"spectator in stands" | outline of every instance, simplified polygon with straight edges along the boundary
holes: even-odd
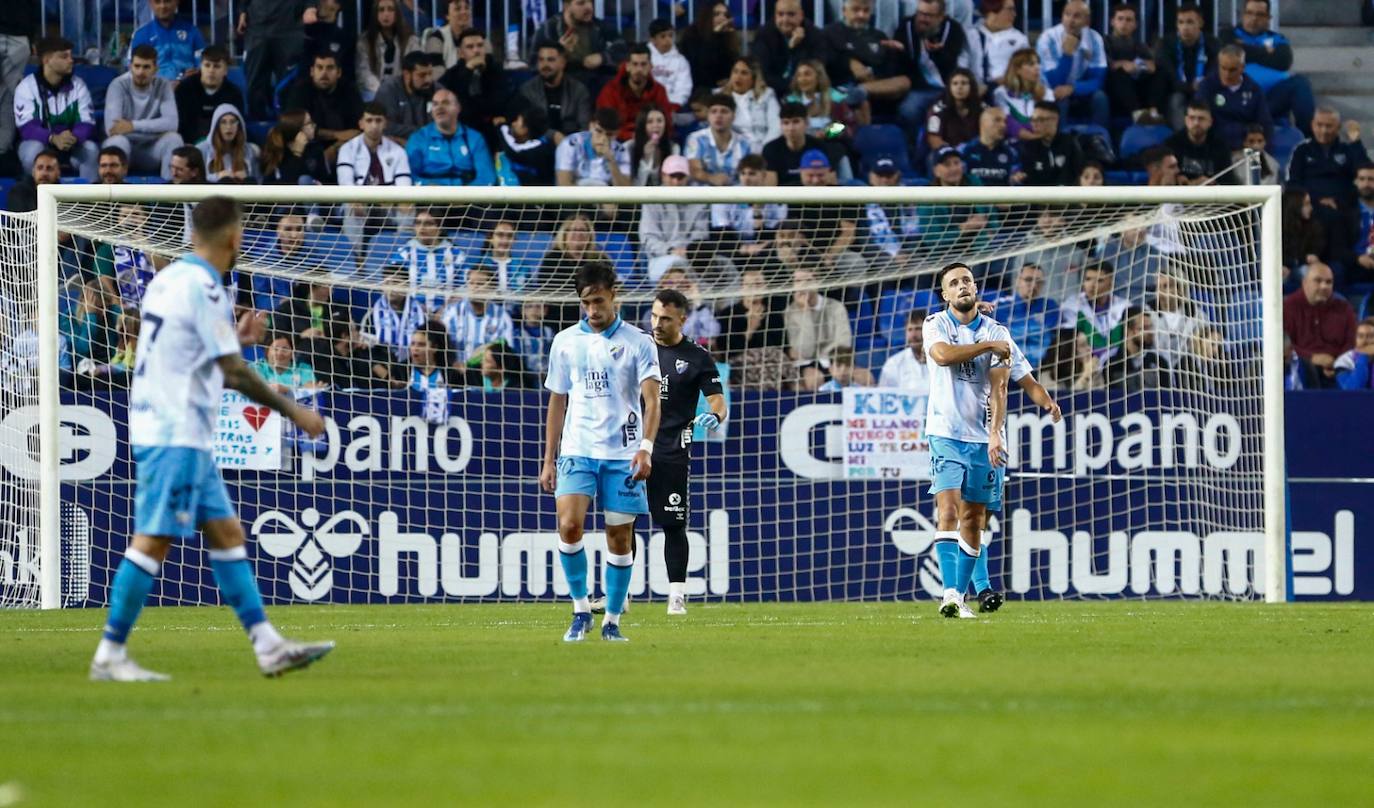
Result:
[[[270,119],[274,88],[299,61],[303,49],[305,17],[300,3],[287,0],[256,0],[243,6],[238,18],[236,33],[245,38],[245,69],[248,88],[249,113],[254,120]],[[324,121],[317,109],[302,103],[287,103],[287,108],[308,108],[317,121]],[[336,68],[342,55],[334,55]],[[346,116],[348,120],[357,120],[355,116]],[[317,52],[313,55],[318,59],[321,54]]]
[[[134,31],[130,44],[131,61],[136,50],[142,46],[148,46],[154,49],[153,60],[157,76],[169,82],[174,82],[192,75],[197,69],[199,57],[207,44],[199,29],[189,20],[178,16],[179,0],[147,0],[154,18]]]
[[[129,245],[146,237],[149,211],[139,204],[120,204],[117,209],[117,224],[122,243],[97,242],[94,249],[93,284],[100,287],[108,300],[131,311],[139,310],[144,292],[158,270],[166,264],[166,260]]]
[[[515,255],[516,225],[512,220],[502,219],[493,224],[488,234],[483,252],[478,256],[474,264],[486,268],[492,275],[495,280],[497,288],[502,294],[521,291],[533,282],[538,268],[533,265],[524,257]]]
[[[1052,392],[1085,392],[1098,389],[1102,386],[1101,362],[1092,350],[1087,337],[1083,332],[1067,329],[1061,329],[1056,332],[1053,340],[1041,364],[1038,379],[1046,389]]]
[[[1295,125],[1309,136],[1313,135],[1308,125],[1315,111],[1315,101],[1311,85],[1307,77],[1292,72],[1293,48],[1284,35],[1269,28],[1271,16],[1269,0],[1245,0],[1240,23],[1223,37],[1223,41],[1243,47],[1246,59],[1245,73],[1264,91],[1270,112],[1275,119],[1287,121],[1291,113]]]
[[[640,43],[630,47],[626,60],[620,65],[614,78],[605,84],[598,95],[596,105],[598,109],[614,109],[618,114],[621,124],[614,134],[618,141],[630,140],[634,135],[634,126],[641,109],[652,107],[671,111],[672,107],[664,87],[653,79],[649,45]]]
[[[867,102],[857,111],[846,103],[847,94],[831,85],[829,77],[824,66],[818,62],[803,62],[794,73],[790,90],[785,101],[804,105],[807,113],[807,130],[812,135],[829,139],[845,136],[845,129],[867,120]]]
[[[587,128],[591,118],[592,108],[591,98],[585,85],[567,74],[567,53],[563,46],[556,41],[543,44],[537,48],[537,74],[519,87],[518,95],[525,105],[545,110],[549,128],[565,135],[571,135]]]
[[[1300,357],[1313,367],[1308,387],[1335,387],[1335,358],[1354,347],[1356,320],[1353,308],[1348,301],[1334,294],[1334,276],[1330,267],[1319,262],[1309,265],[1302,279],[1301,288],[1284,298],[1284,332],[1291,337],[1294,349]]]
[[[687,261],[688,247],[707,238],[710,227],[710,212],[707,204],[647,204],[642,207],[639,223],[639,237],[642,250],[648,262],[649,281],[657,283],[669,267]],[[690,167],[686,158],[672,155],[664,161],[662,169],[662,184],[667,187],[686,187],[690,180]]]
[[[23,169],[30,172],[37,154],[49,149],[54,150],[62,161],[75,167],[83,179],[94,180],[99,148],[91,139],[96,130],[90,93],[81,78],[73,76],[72,44],[63,38],[45,37],[37,43],[36,50],[39,66],[33,74],[24,77],[14,91],[13,112],[20,139],[18,154]]]
[[[705,88],[714,91],[722,86],[728,78],[733,62],[741,56],[741,37],[735,26],[728,3],[718,0],[697,0],[693,22],[683,30],[679,38],[679,49],[690,65],[694,88]]]
[[[929,107],[941,97],[954,69],[969,68],[969,40],[964,27],[947,15],[945,0],[917,0],[915,13],[896,26],[895,39],[900,45],[911,87],[897,110],[901,119],[911,131],[920,126]]]
[[[1259,123],[1264,126],[1267,139],[1272,137],[1273,123],[1264,94],[1258,84],[1245,73],[1245,51],[1235,44],[1222,47],[1217,58],[1218,71],[1209,74],[1199,82],[1196,98],[1209,104],[1212,109],[1215,124],[1230,149],[1241,144],[1251,124]]]
[[[980,206],[927,205],[918,208],[920,241],[924,250],[962,249],[971,247],[986,240],[991,219],[987,208]],[[956,148],[947,146],[938,150],[932,158],[932,187],[963,187],[973,184],[966,175],[963,157]]]
[[[300,275],[314,270],[313,262],[305,242],[305,217],[294,209],[287,209],[278,213],[275,223],[275,240],[261,260],[262,265],[271,268],[281,274],[258,274],[253,276],[251,285],[253,290],[252,305],[259,312],[273,312],[293,296],[291,274]]]
[[[1105,87],[1114,115],[1155,123],[1163,121],[1153,106],[1157,67],[1153,52],[1136,36],[1139,25],[1138,12],[1135,6],[1125,2],[1118,2],[1111,7],[1111,31],[1105,42],[1108,64]]]
[[[203,155],[197,146],[183,146],[173,151],[169,166],[170,172],[170,183],[175,184],[203,184],[207,183],[204,159]]]
[[[757,31],[750,53],[760,63],[766,82],[779,98],[786,95],[796,68],[804,61],[813,60],[824,63],[828,60],[826,41],[822,31],[806,19],[800,0],[778,0],[773,4],[773,19]]]
[[[920,221],[916,206],[910,205],[869,203],[865,207],[865,214],[859,221],[858,243],[863,254],[870,259],[885,258],[900,266],[906,266],[913,256],[911,248],[918,238]],[[872,163],[867,180],[871,187],[895,187],[901,185],[901,174],[894,160],[889,157],[880,157]]]
[[[393,265],[385,268],[383,274],[383,291],[378,295],[369,309],[366,336],[375,344],[386,348],[391,354],[393,361],[404,362],[407,358],[412,335],[427,321],[423,307],[413,295],[409,294],[408,270],[405,266]]]
[[[1210,104],[1203,101],[1195,100],[1188,104],[1185,119],[1185,128],[1175,133],[1164,142],[1164,146],[1172,150],[1178,159],[1183,184],[1207,185],[1215,175],[1218,184],[1239,184],[1239,179],[1236,172],[1228,170],[1231,165],[1231,151],[1220,134],[1214,131]]]
[[[979,185],[996,186],[1019,185],[1026,177],[1021,167],[1019,151],[1007,139],[1007,114],[999,107],[988,107],[982,112],[978,139],[964,144],[960,148],[967,172]]]
[[[841,19],[825,27],[824,32],[828,60],[825,65],[829,78],[836,86],[860,89],[851,97],[856,101],[865,98],[883,102],[890,106],[902,100],[912,88],[906,68],[908,58],[901,49],[884,44],[885,34],[871,26],[872,0],[844,0]],[[795,73],[793,77],[794,91],[797,78]]]
[[[129,71],[115,79],[107,89],[104,113],[104,122],[108,136],[102,145],[121,149],[129,158],[130,165],[137,173],[156,173],[165,179],[170,175],[169,163],[172,151],[185,143],[178,131],[178,112],[170,82],[158,75],[156,49],[146,44],[134,48]],[[171,2],[175,6],[174,0],[152,0],[155,4]]]
[[[290,333],[278,332],[271,335],[263,358],[253,363],[253,367],[264,380],[278,392],[288,394],[298,390],[321,389],[325,384],[317,379],[313,368],[309,363],[300,361],[296,356],[295,341]]]
[[[434,315],[447,305],[461,283],[467,260],[466,254],[455,246],[443,233],[441,216],[435,208],[421,207],[414,214],[414,236],[401,246],[389,264],[407,267],[411,295],[420,303],[427,315]]]
[[[1191,2],[1182,2],[1175,13],[1175,31],[1161,39],[1155,50],[1156,72],[1156,85],[1153,106],[1166,115],[1169,126],[1175,131],[1183,129],[1187,103],[1197,96],[1201,80],[1213,70],[1217,62],[1218,44],[1204,29],[1204,20],[1202,10]]]
[[[1024,260],[1037,265],[1042,274],[1043,292],[1049,300],[1060,301],[1077,293],[1081,287],[1080,271],[1095,259],[1101,259],[1115,244],[1108,238],[1103,238],[1104,245],[1093,244],[1103,254],[1090,257],[1087,244],[1064,244],[1027,253]],[[1045,244],[1061,240],[1067,224],[1064,211],[1053,208],[1044,208],[1034,215],[1034,228],[1026,237],[1027,244]],[[1012,272],[1008,267],[1007,274]]]
[[[781,135],[779,118],[780,108],[777,96],[765,82],[758,61],[742,58],[735,60],[724,92],[729,93],[735,101],[735,111],[734,128],[759,147]]]
[[[1149,149],[1141,155],[1141,161],[1147,171],[1147,185],[1152,187],[1180,185],[1182,179],[1178,158],[1169,148],[1162,146]]]
[[[101,184],[125,184],[128,172],[127,156],[123,150],[117,147],[110,146],[101,148],[98,156],[97,173],[97,181]]]
[[[1058,106],[1050,102],[1042,101],[1037,103],[1031,118],[1031,137],[1025,137],[1018,143],[1022,169],[1025,173],[1024,184],[1034,186],[1069,186],[1077,183],[1084,158],[1076,137],[1059,130],[1060,112]]]
[[[1309,264],[1325,262],[1331,258],[1333,242],[1322,219],[1314,215],[1314,205],[1310,195],[1302,189],[1293,188],[1285,191],[1282,200],[1282,255],[1286,293],[1296,290],[1302,273]]]
[[[817,287],[817,279],[813,269],[798,266],[792,271],[793,292],[790,303],[784,315],[787,337],[788,354],[800,369],[800,385],[803,390],[815,391],[825,382],[831,357],[836,348],[852,348],[853,337],[847,309],[839,300],[821,295]]]
[[[433,122],[411,134],[406,146],[412,176],[418,185],[467,186],[493,186],[496,179],[494,165],[483,136],[459,122],[461,109],[457,98],[451,90],[441,89],[434,93],[431,108]]]
[[[674,40],[675,30],[667,20],[656,19],[649,25],[649,36],[650,52],[653,80],[665,89],[669,102],[676,108],[685,108],[692,94],[693,84],[690,64],[677,48]]]
[[[818,392],[839,392],[848,387],[874,387],[875,381],[871,373],[867,368],[856,366],[855,352],[852,348],[840,347],[833,350],[829,370],[830,378],[818,388]]]
[[[210,45],[201,52],[199,70],[180,80],[175,86],[174,95],[178,119],[177,130],[185,144],[197,144],[208,135],[214,112],[221,104],[229,104],[240,110],[246,109],[245,102],[241,89],[226,79],[230,61],[229,51],[222,45]]]
[[[410,164],[406,149],[384,135],[388,122],[386,108],[376,101],[364,105],[358,124],[361,134],[344,143],[338,151],[337,174],[339,186],[368,186],[385,185],[408,186],[412,184]]]
[[[671,290],[679,292],[688,300],[685,309],[687,315],[681,332],[684,336],[710,350],[721,335],[722,329],[711,306],[702,300],[698,282],[687,266],[680,265],[669,267],[657,282],[657,291]],[[645,331],[652,331],[651,311],[647,310],[643,314],[641,326]]]
[[[107,362],[111,352],[115,322],[122,310],[117,306],[111,307],[109,299],[97,282],[82,283],[79,301],[59,322],[60,333],[66,340],[68,349],[79,370],[92,364],[103,364]]]
[[[1030,47],[1027,35],[1015,27],[1018,0],[981,0],[982,20],[969,31],[969,61],[972,72],[979,86],[991,89],[1000,84],[1007,72],[1012,55],[1018,51]]]
[[[789,210],[790,218],[798,223],[810,244],[819,253],[817,260],[828,269],[834,267],[855,245],[858,229],[857,219],[861,212],[856,206],[823,204],[815,205],[795,206]],[[809,152],[803,155],[800,168],[802,185],[811,188],[831,187],[837,183],[835,173],[823,152]],[[850,261],[857,259],[856,255],[850,254]],[[860,266],[856,271],[862,271],[861,261]]]
[[[1105,183],[1105,173],[1101,164],[1093,160],[1087,160],[1081,166],[1078,172],[1075,184],[1081,187],[1102,187]]]
[[[112,376],[125,376],[135,368],[136,364],[138,333],[141,326],[141,320],[138,311],[125,311],[116,319],[116,335],[115,352],[111,355],[106,372]]]
[[[929,147],[933,152],[946,145],[958,146],[978,137],[980,120],[984,107],[981,93],[972,73],[964,68],[956,68],[951,74],[942,95],[930,109],[926,125],[926,140]]]
[[[317,129],[309,113],[302,110],[291,110],[282,113],[276,126],[269,131],[262,151],[261,168],[264,183],[294,185],[334,184],[334,173],[326,156],[324,143],[316,138]]]
[[[808,133],[808,118],[806,106],[798,102],[790,101],[781,106],[779,115],[781,136],[767,143],[763,148],[762,153],[770,173],[771,185],[800,185],[799,169],[802,155],[810,151],[825,152],[826,146],[824,142]]]
[[[563,0],[561,13],[546,20],[534,35],[531,50],[532,61],[541,48],[551,44],[559,44],[566,55],[567,73],[591,91],[597,90],[623,59],[625,52],[625,43],[615,26],[595,17],[594,0]]]
[[[641,109],[635,122],[634,136],[630,146],[630,164],[634,173],[633,184],[640,186],[660,185],[662,166],[666,159],[679,153],[678,145],[670,138],[668,119],[665,110],[655,107],[646,107]]]
[[[598,108],[586,130],[564,138],[557,148],[555,161],[558,185],[626,186],[631,184],[629,150],[624,143],[616,141],[614,136],[620,127],[619,113],[613,108]]]
[[[514,337],[514,324],[504,304],[496,300],[498,289],[491,272],[484,267],[476,266],[467,271],[466,296],[449,303],[443,310],[440,319],[446,329],[455,362],[466,363],[485,346],[495,342],[510,344]]]
[[[500,151],[522,186],[550,186],[556,184],[556,139],[562,136],[549,130],[545,110],[532,106],[520,106],[511,116],[508,122],[498,128]]]
[[[1374,164],[1366,163],[1358,168],[1355,176],[1356,202],[1350,206],[1345,229],[1349,236],[1346,254],[1343,258],[1348,282],[1364,284],[1374,282]]]
[[[524,368],[530,373],[542,379],[547,370],[547,360],[552,341],[555,335],[554,329],[545,323],[546,305],[541,301],[530,300],[523,303],[520,308],[520,321],[515,327],[513,339],[511,346],[520,357]]]
[[[1085,267],[1082,272],[1082,284],[1080,292],[1062,302],[1060,328],[1077,330],[1086,336],[1094,354],[1104,361],[1110,360],[1120,348],[1122,334],[1118,327],[1131,304],[1128,300],[1114,293],[1114,266],[1107,262],[1098,262]]]
[[[539,269],[540,290],[575,300],[574,277],[576,271],[585,263],[592,261],[609,261],[607,254],[597,245],[590,219],[582,213],[575,213],[563,220],[555,234],[551,248],[545,255]],[[552,305],[549,312],[549,321],[556,331],[576,323],[581,317],[580,304],[575,302],[565,302]]]
[[[334,55],[345,77],[356,84],[357,48],[357,24],[341,11],[341,0],[314,0],[315,17],[313,23],[307,19],[304,28],[304,43],[303,60],[306,65],[312,64],[316,53],[330,53]],[[311,9],[307,5],[306,16],[310,14]]]
[[[735,105],[733,97],[728,95],[716,95],[711,100],[708,112],[708,128],[697,131],[688,136],[684,151],[690,162],[692,178],[698,183],[719,186],[738,184],[738,164],[740,159],[757,149],[748,137],[737,132],[734,128]]]
[[[307,341],[302,352],[310,358],[317,375],[337,389],[359,389],[380,388],[403,389],[407,383],[399,378],[399,373],[393,378],[393,356],[386,346],[369,344],[360,330],[350,319],[324,321],[325,336]]]
[[[351,322],[347,307],[335,303],[333,299],[333,287],[319,275],[312,275],[309,279],[296,282],[289,297],[279,302],[278,307],[273,316],[273,327],[280,333],[290,334],[297,342],[326,336],[333,322]],[[303,351],[308,357],[313,356],[308,349]]]
[[[1354,347],[1337,358],[1333,365],[1338,386],[1344,390],[1374,390],[1374,318],[1366,318],[1356,326]]]
[[[454,66],[460,60],[459,41],[461,32],[473,28],[474,24],[470,0],[450,0],[447,4],[447,13],[444,26],[427,29],[422,36],[422,45],[425,52],[439,57],[441,66],[446,70]]]
[[[419,50],[419,40],[411,31],[404,14],[398,12],[398,0],[376,0],[372,10],[372,16],[358,37],[357,44],[358,60],[356,66],[358,87],[366,98],[371,99],[376,93],[385,79],[401,74],[402,62],[405,54]]]
[[[425,322],[409,334],[408,355],[409,361],[408,388],[422,394],[441,389],[461,386],[462,380],[457,368],[448,363],[446,338],[442,330],[434,324]]]
[[[924,310],[914,309],[907,314],[904,329],[904,344],[901,350],[886,359],[882,367],[878,382],[880,386],[917,391],[925,391],[929,389],[929,376],[923,344],[923,324],[927,314]]]
[[[1259,184],[1264,185],[1280,184],[1279,175],[1279,166],[1275,157],[1267,151],[1268,145],[1263,126],[1259,124],[1252,124],[1247,130],[1243,147],[1232,151],[1231,164],[1244,160],[1246,150],[1252,151],[1258,156],[1260,165]]]
[[[336,152],[338,146],[361,133],[356,127],[362,113],[362,102],[355,86],[342,77],[338,59],[331,53],[315,53],[309,68],[309,75],[298,78],[284,102],[286,110],[305,110],[317,126],[316,136]]]
[[[775,229],[787,218],[787,206],[783,204],[717,203],[711,205],[711,228],[720,238],[722,246],[733,249],[734,258],[751,259],[761,254],[768,246],[767,240]],[[765,187],[768,183],[767,163],[761,155],[751,154],[742,159],[739,165],[740,183],[741,187]]]
[[[509,388],[516,388],[525,386],[522,381],[524,375],[519,355],[505,343],[495,342],[486,346],[480,355],[480,376],[483,393],[497,392]]]
[[[5,115],[5,111],[12,111],[14,92],[24,77],[31,50],[31,41],[38,32],[41,24],[41,12],[38,0],[26,0],[6,6],[4,15],[0,15],[0,176],[10,177],[18,175],[17,156],[13,153],[16,130],[13,115]]]
[[[374,100],[386,110],[387,126],[385,135],[404,141],[414,132],[429,122],[428,107],[434,91],[431,55],[416,51],[406,54],[403,59],[401,75],[389,78],[381,83]]]
[[[476,29],[467,29],[459,34],[459,59],[438,81],[439,86],[453,91],[459,100],[462,113],[460,120],[463,124],[477,131],[486,131],[494,118],[502,116],[508,104],[505,72],[501,61],[491,53],[484,35]]]
[[[1056,103],[1055,94],[1042,78],[1040,57],[1035,51],[1028,48],[1016,52],[1011,59],[1002,84],[993,90],[993,105],[1006,111],[1008,115],[1008,133],[1014,139],[1028,139],[1034,136],[1032,121],[1036,105],[1042,102]]]
[[[239,182],[256,182],[260,179],[259,162],[259,150],[256,145],[248,142],[246,130],[241,114],[236,108],[226,104],[217,108],[212,119],[210,134],[198,147],[204,157],[207,181],[213,183],[222,181]]]
[[[1150,310],[1153,321],[1153,338],[1154,348],[1171,367],[1179,368],[1183,358],[1188,352],[1191,339],[1195,332],[1204,325],[1205,317],[1196,303],[1191,299],[1186,282],[1172,271],[1163,270],[1158,273],[1155,283],[1155,294]]]
[[[1083,0],[1070,0],[1064,5],[1060,23],[1041,34],[1036,45],[1045,79],[1067,120],[1087,120],[1106,129],[1110,124],[1110,102],[1104,89],[1108,65],[1105,41],[1101,35],[1090,27],[1091,12],[1088,3]]]
[[[1299,188],[1310,192],[1314,202],[1333,212],[1347,209],[1353,202],[1354,181],[1357,168],[1369,163],[1369,156],[1357,136],[1350,142],[1342,142],[1340,112],[1331,107],[1323,106],[1318,109],[1311,121],[1311,136],[1296,147],[1289,161],[1286,183],[1290,188]],[[1323,216],[1333,215],[1323,211]]]
[[[1153,348],[1153,330],[1151,317],[1145,308],[1138,306],[1130,306],[1125,313],[1122,323],[1122,336],[1119,350],[1106,361],[1103,368],[1104,381],[1108,387],[1123,391],[1128,394],[1150,389],[1166,389],[1173,386],[1171,368]]]
[[[1053,339],[1055,330],[1061,326],[1061,316],[1058,304],[1045,295],[1045,273],[1037,263],[1025,263],[1018,272],[1013,290],[998,297],[995,302],[994,319],[1008,327],[1011,336],[1032,366],[1039,366]]]
[[[765,273],[759,269],[746,269],[741,276],[740,300],[724,310],[719,318],[722,328],[722,357],[732,364],[737,364],[745,350],[783,349],[787,326],[782,314],[784,306],[768,293]]]

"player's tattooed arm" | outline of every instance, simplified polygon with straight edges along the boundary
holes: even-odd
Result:
[[[237,391],[256,403],[269,407],[287,417],[309,436],[314,437],[324,433],[324,421],[317,412],[300,406],[292,399],[277,392],[238,354],[229,354],[219,358],[217,362],[224,376],[224,386]]]
[[[990,389],[988,402],[990,411],[989,438],[988,451],[990,463],[995,467],[1006,465],[1006,452],[1002,434],[1006,419],[1008,384],[1011,370],[1007,368],[991,368],[989,372]]]

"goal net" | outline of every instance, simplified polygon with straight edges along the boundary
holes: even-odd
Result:
[[[911,599],[937,594],[921,322],[945,307],[930,281],[938,267],[959,260],[973,267],[988,314],[1004,323],[1065,414],[1057,424],[1013,383],[1008,418],[1010,461],[1003,510],[989,522],[992,584],[1012,597],[1285,597],[1278,251],[1273,189],[745,188],[553,189],[63,186],[45,193],[37,214],[3,216],[0,423],[0,605],[101,606],[133,525],[135,488],[127,405],[137,342],[150,336],[138,316],[140,295],[156,271],[187,251],[190,205],[214,192],[237,196],[245,210],[244,252],[227,280],[240,312],[263,312],[268,336],[243,352],[264,377],[325,415],[327,433],[312,440],[266,409],[227,392],[217,413],[215,456],[241,517],[266,599],[281,604],[547,599],[567,593],[557,557],[554,500],[538,488],[547,398],[542,381],[552,335],[580,319],[571,275],[586,260],[609,260],[619,273],[621,319],[648,331],[653,294],[675,288],[690,300],[684,336],[710,348],[724,383],[731,417],[718,432],[693,435],[687,592],[698,598],[749,601]],[[152,597],[159,604],[218,603],[203,544],[193,540],[174,547]],[[640,518],[632,598],[667,594],[661,534]],[[604,541],[596,507],[587,530],[595,570]],[[670,384],[683,368],[661,367]]]

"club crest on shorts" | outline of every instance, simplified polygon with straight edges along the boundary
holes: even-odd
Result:
[[[612,343],[608,348],[608,352],[612,359],[618,361],[624,355],[625,349],[622,344]]]
[[[680,375],[685,372],[689,364],[686,360],[678,359],[675,362],[675,371]]]

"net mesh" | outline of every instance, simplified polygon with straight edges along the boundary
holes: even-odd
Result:
[[[538,488],[547,396],[541,388],[552,336],[580,317],[571,275],[587,259],[609,259],[621,277],[621,316],[649,331],[648,305],[659,288],[679,289],[691,300],[684,334],[711,350],[725,381],[732,417],[718,433],[697,432],[690,495],[689,595],[709,598],[791,600],[908,598],[940,591],[922,417],[926,384],[919,323],[944,305],[929,284],[934,270],[956,259],[973,266],[988,313],[1005,324],[1066,416],[1056,425],[1013,384],[1009,405],[1010,464],[1004,510],[991,520],[993,585],[1019,597],[1168,596],[1256,597],[1263,587],[1259,210],[1250,204],[1023,204],[1012,189],[1002,204],[832,203],[823,189],[798,189],[794,203],[750,204],[746,188],[719,204],[532,204],[462,204],[438,191],[428,204],[391,206],[313,202],[304,187],[298,205],[246,204],[244,254],[228,280],[240,309],[269,315],[268,337],[244,352],[264,376],[327,416],[326,436],[312,440],[232,393],[219,413],[215,455],[244,524],[265,596],[273,602],[361,602],[552,597],[567,592],[556,557],[554,502]],[[174,202],[59,204],[62,358],[64,603],[100,606],[133,525],[134,468],[127,425],[128,390],[142,290],[157,270],[186,251],[190,205]],[[0,480],[4,605],[35,604],[36,509],[36,434],[22,414],[36,411],[34,229],[31,219],[4,218],[4,473]],[[174,548],[153,596],[160,603],[217,603],[202,544]],[[641,517],[632,597],[667,594],[660,533]],[[595,514],[587,540],[596,557],[604,547]]]

